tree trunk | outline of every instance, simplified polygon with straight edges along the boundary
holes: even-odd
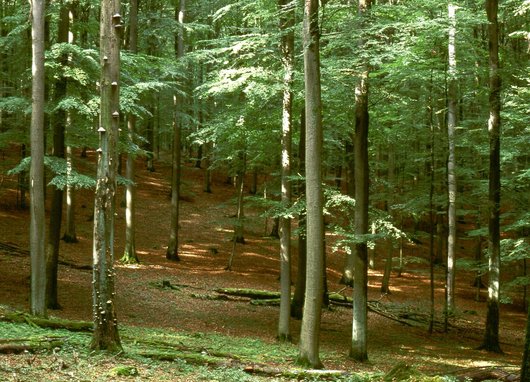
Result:
[[[91,345],[92,350],[102,350],[112,352],[122,351],[115,308],[114,263],[114,223],[117,161],[118,157],[119,101],[119,87],[120,49],[121,32],[123,29],[118,0],[102,0],[101,5],[100,34],[100,57],[101,69],[100,92],[101,97],[100,110],[100,126],[98,130],[100,135],[100,146],[98,150],[97,181],[95,199],[94,223],[93,270],[93,305],[94,329]]]
[[[45,7],[44,0],[31,0],[32,31],[32,103],[31,126],[31,156],[30,179],[30,237],[31,271],[30,313],[34,315],[45,317],[47,313],[46,304],[46,264],[45,241],[45,216],[44,193],[44,112],[45,94],[44,85],[45,81],[44,64],[44,29]]]
[[[136,207],[135,159],[135,155],[129,152],[127,155],[126,166],[126,177],[131,183],[126,184],[126,202],[125,221],[126,225],[125,236],[125,245],[124,254],[121,261],[125,263],[139,263],[135,245]],[[138,0],[130,0],[129,25],[129,51],[133,54],[137,53],[138,21]],[[129,142],[134,143],[134,137],[136,129],[136,115],[130,114],[127,119],[128,137]]]
[[[75,218],[75,187],[71,185],[67,184],[66,191],[66,213],[65,232],[63,236],[63,240],[67,243],[74,243],[78,242],[76,233]],[[67,174],[67,179],[71,178],[71,174],[73,165],[72,147],[67,145],[66,150]],[[66,124],[70,127],[70,122]]]
[[[529,308],[527,315],[526,333],[525,338],[524,348],[520,376],[520,382],[530,382],[530,310]]]
[[[448,92],[447,96],[448,106],[447,124],[448,144],[448,160],[447,165],[448,187],[448,229],[447,260],[446,299],[445,316],[451,314],[455,308],[454,295],[455,297],[455,260],[456,238],[456,196],[457,190],[455,168],[456,164],[455,153],[455,137],[457,108],[456,49],[455,45],[456,25],[456,6],[450,3],[448,7],[449,27],[448,56]]]
[[[56,187],[53,191],[52,203],[50,215],[49,232],[46,255],[47,267],[47,286],[46,290],[47,300],[47,307],[51,309],[56,309],[61,308],[58,301],[57,284],[57,280],[59,249],[63,206],[63,189]],[[53,156],[60,158],[64,158],[65,152],[65,126],[67,118],[65,110],[58,110],[53,120]],[[69,23],[69,7],[64,4],[61,4],[58,32],[58,43],[64,43],[68,42]],[[66,78],[62,77],[56,81],[54,94],[57,101],[59,101],[67,95],[67,82]],[[60,59],[63,66],[68,64],[66,55]]]
[[[303,313],[303,308],[305,296],[306,276],[307,253],[306,230],[306,214],[302,211],[298,217],[298,251],[297,274],[294,294],[291,303],[291,317],[299,320],[302,319]],[[306,133],[305,124],[305,112],[302,108],[300,119],[300,138],[298,147],[299,151],[298,171],[300,175],[305,176],[305,137]],[[299,199],[304,195],[305,184],[302,180],[297,183],[298,194],[299,192]]]
[[[355,157],[355,235],[366,235],[368,230],[369,176],[368,153],[368,135],[369,121],[368,98],[368,79],[369,75],[368,64],[364,62],[355,92],[355,102],[356,106],[355,119],[355,139],[354,143]],[[368,284],[367,257],[367,243],[364,241],[355,245],[354,274],[355,281],[353,311],[352,338],[350,353],[350,357],[360,362],[364,362],[368,360],[367,349],[367,288]],[[358,8],[359,15],[362,25],[371,4],[371,0],[360,0]],[[361,52],[364,48],[364,40],[358,42]]]
[[[282,131],[281,142],[282,152],[281,189],[281,199],[283,208],[289,208],[291,204],[291,182],[289,178],[291,174],[292,136],[292,119],[294,66],[294,5],[288,0],[278,0],[280,15],[280,30],[282,34],[281,43],[282,64],[284,72],[283,86],[284,84],[282,110]],[[287,217],[280,217],[280,288],[281,292],[278,331],[278,337],[280,341],[290,341],[291,337],[290,330],[291,279],[291,219]]]
[[[180,205],[179,201],[180,197],[181,158],[182,111],[183,103],[180,95],[174,94],[174,124],[173,153],[171,193],[171,211],[170,234],[170,238],[166,255],[166,259],[174,261],[179,261],[178,246],[179,221]],[[176,38],[176,59],[181,60],[184,55],[184,32],[185,0],[180,0],[178,10],[176,13],[178,24],[178,32]]]
[[[323,138],[322,125],[322,114],[320,73],[319,42],[320,34],[318,22],[318,0],[305,0],[303,33],[304,45],[304,55],[306,138],[305,156],[307,221],[307,258],[306,287],[299,347],[297,363],[314,368],[322,368],[319,354],[319,338],[323,290],[324,236],[322,177],[322,142]]]
[[[355,162],[353,142],[354,137],[351,135],[352,143],[347,142],[346,147],[346,156],[347,180],[346,191],[348,196],[355,198],[355,183],[354,168]],[[345,257],[345,263],[342,274],[340,282],[342,284],[352,287],[354,286],[354,266],[355,248],[352,244],[349,251]]]
[[[227,265],[226,270],[231,271],[232,267],[233,259],[235,254],[236,244],[240,243],[244,244],[245,242],[243,234],[243,224],[242,220],[243,216],[243,201],[244,179],[244,172],[238,175],[236,180],[237,184],[238,194],[237,205],[236,222],[234,227],[234,231],[232,251]]]
[[[486,8],[488,20],[489,54],[489,84],[490,88],[489,105],[490,110],[488,124],[490,149],[489,182],[489,223],[488,242],[489,262],[488,269],[489,273],[488,288],[488,305],[484,341],[480,348],[488,351],[500,353],[499,334],[499,308],[500,286],[500,198],[501,194],[500,169],[500,132],[501,122],[500,118],[501,102],[500,96],[501,88],[501,79],[499,71],[499,52],[498,0],[486,0]]]

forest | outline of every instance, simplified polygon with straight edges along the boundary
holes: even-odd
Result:
[[[0,379],[8,381],[321,381],[530,381],[530,325],[528,260],[530,256],[530,0],[127,0],[0,0]]]

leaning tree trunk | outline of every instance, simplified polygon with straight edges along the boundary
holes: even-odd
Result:
[[[501,122],[500,118],[501,102],[500,96],[501,88],[501,79],[499,71],[499,50],[498,0],[486,0],[486,8],[488,20],[489,54],[489,85],[490,89],[489,106],[490,110],[488,124],[490,150],[489,155],[490,159],[489,172],[489,222],[488,243],[489,261],[488,272],[489,276],[488,295],[488,305],[484,340],[481,348],[488,351],[500,353],[499,334],[499,308],[500,286],[500,200],[501,192],[500,169],[500,132]]]
[[[281,139],[282,155],[281,188],[281,200],[284,208],[289,208],[291,201],[291,183],[289,178],[291,174],[291,156],[292,140],[291,136],[293,93],[292,89],[294,76],[294,7],[289,0],[278,0],[280,11],[280,29],[282,33],[281,44],[282,61],[284,72],[284,83],[282,113],[282,135]],[[281,289],[280,310],[278,328],[278,337],[280,341],[290,340],[290,314],[291,292],[291,219],[287,217],[280,217],[280,273]]]
[[[121,32],[123,28],[120,13],[119,0],[102,0],[101,7],[100,32],[100,61],[101,69],[100,92],[101,99],[100,109],[99,146],[98,151],[97,178],[94,217],[93,274],[93,304],[94,332],[92,337],[91,348],[95,350],[103,350],[111,352],[122,351],[121,343],[119,335],[115,308],[114,265],[114,222],[116,183],[116,175],[118,154],[119,102],[119,72],[120,62],[119,57]]]
[[[56,187],[53,191],[52,204],[50,214],[49,233],[46,252],[47,272],[47,286],[46,290],[47,298],[47,306],[51,309],[58,309],[60,306],[58,300],[57,285],[57,281],[59,250],[63,205],[63,189]],[[65,110],[58,110],[53,120],[53,156],[60,158],[64,158],[65,154],[65,128],[67,116]],[[61,4],[58,32],[58,43],[64,43],[68,42],[69,21],[69,8],[66,4]],[[55,97],[58,102],[67,95],[67,81],[65,77],[61,77],[55,84]],[[68,62],[68,57],[64,54],[61,58],[61,65],[66,66]]]
[[[368,135],[369,121],[368,98],[368,78],[369,74],[368,63],[363,63],[361,75],[355,91],[356,95],[355,132],[354,148],[355,162],[354,166],[355,174],[355,235],[363,236],[368,233],[369,174],[368,157]],[[353,297],[353,307],[352,340],[350,350],[350,357],[360,362],[367,361],[367,314],[368,258],[367,242],[363,241],[355,245],[354,272],[355,285]],[[371,0],[360,0],[358,7],[361,25],[365,24],[363,20],[371,4]],[[364,48],[364,40],[360,39],[358,43],[362,52]]]
[[[138,263],[139,261],[136,250],[136,194],[135,171],[135,154],[128,152],[126,162],[126,178],[130,181],[126,186],[126,209],[125,213],[126,217],[125,244],[124,254],[121,261],[125,263]],[[129,27],[129,51],[133,54],[137,54],[138,18],[138,0],[130,0]],[[130,114],[127,119],[128,139],[130,143],[134,143],[134,139],[136,127],[136,115]]]
[[[44,85],[45,81],[44,70],[44,47],[45,35],[44,31],[45,5],[43,0],[31,0],[32,18],[32,55],[33,59],[32,70],[32,104],[31,127],[31,156],[30,179],[30,242],[31,266],[30,311],[35,316],[47,316],[46,303],[46,275],[45,230],[44,181],[44,110],[45,94]]]
[[[319,339],[323,291],[324,239],[322,177],[322,143],[323,137],[320,74],[319,41],[320,34],[318,20],[318,0],[305,0],[303,36],[304,42],[304,58],[306,126],[306,167],[307,243],[307,257],[306,288],[299,348],[298,363],[315,368],[323,367],[319,355]]]
[[[174,120],[173,124],[174,128],[173,145],[172,180],[171,187],[171,210],[170,233],[170,238],[166,255],[166,259],[174,261],[180,261],[178,250],[179,216],[180,208],[180,188],[181,166],[181,140],[182,120],[181,116],[183,103],[180,95],[174,94]],[[179,6],[177,11],[178,31],[176,38],[176,59],[181,60],[184,55],[184,30],[183,26],[185,11],[185,0],[180,0]]]

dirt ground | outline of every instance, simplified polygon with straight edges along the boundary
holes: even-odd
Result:
[[[180,234],[180,262],[168,262],[164,256],[169,237],[170,169],[168,162],[161,159],[155,163],[156,172],[148,172],[143,161],[138,160],[137,249],[141,263],[137,265],[117,265],[117,309],[119,322],[126,325],[164,327],[173,330],[215,332],[231,336],[248,336],[275,342],[278,308],[252,306],[248,302],[214,301],[194,298],[193,295],[213,293],[213,289],[221,287],[242,287],[279,291],[279,241],[268,236],[272,222],[260,216],[258,209],[246,208],[245,234],[246,244],[237,246],[232,272],[224,270],[232,248],[232,225],[230,217],[235,213],[235,186],[226,183],[222,174],[215,174],[211,194],[202,192],[204,171],[189,164],[184,169],[183,181],[184,199],[181,203]],[[361,365],[347,359],[351,330],[351,309],[336,307],[322,311],[321,346],[329,355],[322,360],[326,367],[353,370],[388,370],[399,361],[413,363],[428,372],[447,372],[463,367],[479,367],[491,365],[517,367],[522,355],[525,315],[517,306],[505,305],[501,307],[501,344],[504,354],[492,354],[475,350],[482,340],[486,305],[484,293],[481,302],[476,302],[470,274],[459,272],[457,276],[456,315],[449,332],[429,335],[424,328],[407,326],[374,313],[369,313],[369,363]],[[8,176],[2,170],[0,182],[0,243],[23,249],[18,253],[0,248],[0,303],[22,310],[28,310],[29,280],[29,257],[26,252],[29,248],[29,210],[16,209],[15,177]],[[62,309],[49,313],[55,316],[73,319],[91,320],[91,271],[79,269],[70,265],[91,265],[93,190],[80,190],[76,196],[78,244],[61,243],[61,261],[69,264],[59,266],[59,299]],[[376,268],[370,271],[369,298],[409,307],[417,311],[427,311],[429,307],[429,286],[427,266],[408,266],[399,279],[394,272],[391,279],[391,294],[383,296],[379,292],[385,253],[376,251]],[[345,289],[339,282],[344,255],[330,249],[335,237],[328,235],[328,289],[352,296],[351,288]],[[116,255],[119,260],[123,252],[124,230],[124,208],[119,206],[116,217]],[[436,296],[438,311],[442,310],[444,269],[436,269]],[[87,159],[76,157],[76,167],[95,173],[93,152]],[[407,244],[404,255],[425,256],[427,246]],[[166,280],[183,287],[177,292],[155,288],[151,284]],[[16,160],[4,151],[0,166],[4,170],[11,168]],[[292,321],[293,339],[297,341],[301,322]],[[472,256],[463,244],[457,256]],[[294,241],[294,260],[296,264],[296,241]],[[121,190],[117,201],[124,200]]]

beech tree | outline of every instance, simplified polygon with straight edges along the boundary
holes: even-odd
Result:
[[[31,0],[32,60],[32,103],[31,126],[31,156],[30,179],[30,242],[31,264],[30,309],[32,315],[47,316],[46,301],[46,263],[45,240],[45,216],[44,193],[44,128],[45,80],[44,65],[45,33],[44,29],[45,21],[45,0]]]
[[[485,6],[488,20],[489,72],[489,115],[488,124],[489,146],[489,186],[488,199],[489,203],[488,250],[489,257],[488,272],[488,295],[486,323],[484,341],[480,348],[494,352],[502,352],[500,347],[499,338],[500,272],[500,211],[501,189],[500,156],[501,112],[501,82],[499,62],[499,35],[498,12],[498,0],[486,0]]]
[[[102,0],[101,5],[100,30],[100,63],[101,67],[100,90],[100,125],[99,130],[100,145],[98,149],[97,178],[94,213],[93,276],[93,303],[94,331],[91,344],[92,349],[113,352],[122,351],[115,308],[114,265],[114,218],[115,208],[116,178],[118,154],[117,147],[119,122],[120,118],[119,95],[120,43],[123,26],[120,11],[120,4],[118,0]]]
[[[319,340],[322,300],[324,289],[323,281],[324,249],[323,195],[322,190],[322,142],[323,138],[322,125],[322,113],[320,71],[320,47],[319,43],[320,35],[318,16],[319,12],[318,0],[304,0],[304,22],[303,27],[305,102],[306,140],[305,154],[307,229],[307,262],[305,295],[299,349],[297,363],[314,368],[322,368],[322,364],[319,356]]]
[[[362,363],[368,359],[367,350],[367,299],[368,277],[368,256],[367,243],[365,238],[368,233],[369,180],[368,145],[369,114],[368,105],[368,93],[369,67],[367,62],[363,62],[355,92],[355,123],[354,154],[355,200],[355,232],[358,242],[355,246],[354,257],[354,277],[355,283],[353,301],[353,312],[352,339],[350,351],[350,356]],[[371,0],[360,0],[358,6],[358,13],[361,20],[360,25],[365,26],[364,18],[366,17],[371,5]],[[360,39],[358,44],[362,51],[364,45],[364,40]]]
[[[288,208],[291,202],[291,180],[289,179],[291,174],[292,119],[294,67],[294,4],[287,0],[278,0],[280,15],[281,47],[282,63],[284,71],[284,85],[282,111],[282,134],[281,138],[282,156],[281,189],[281,199],[283,207]],[[283,340],[290,340],[290,330],[289,326],[290,318],[291,290],[291,218],[283,215],[280,219],[280,268],[281,290],[280,313],[278,328],[278,339]]]

